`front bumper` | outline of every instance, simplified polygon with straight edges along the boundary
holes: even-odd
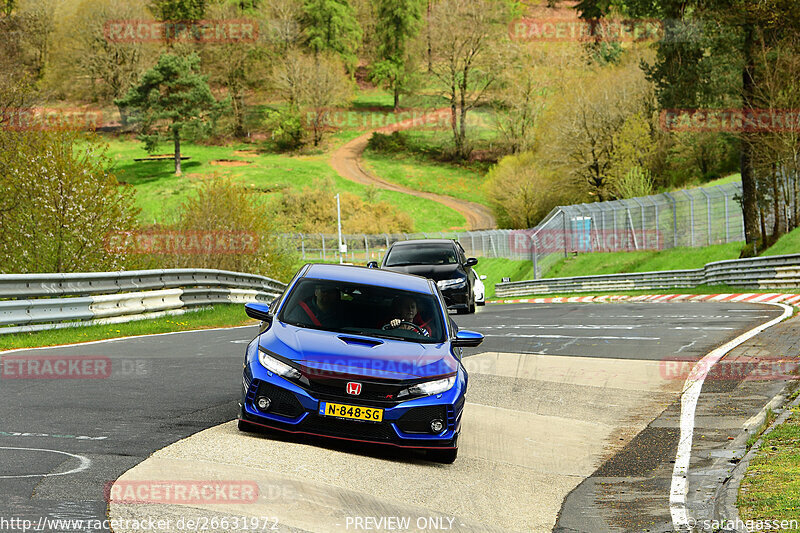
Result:
[[[448,309],[469,309],[471,303],[469,300],[469,291],[467,287],[462,288],[448,289],[440,289],[444,298]]]
[[[250,381],[245,377],[243,383],[243,391],[239,409],[239,419],[259,426],[293,434],[318,436],[351,441],[383,444],[404,448],[429,449],[457,448],[464,402],[464,380],[457,380],[453,388],[442,394],[405,401],[383,404],[342,397],[315,398],[309,392],[289,381],[272,374],[254,369],[258,376]],[[320,400],[366,407],[379,407],[384,410],[382,423],[343,419],[318,415]],[[255,406],[255,398],[261,395],[269,396],[272,400],[269,410],[262,412]],[[435,435],[430,431],[429,424],[434,417],[444,421],[444,429]]]

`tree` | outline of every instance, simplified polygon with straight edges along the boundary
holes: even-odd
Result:
[[[329,124],[329,116],[334,107],[343,103],[350,96],[351,87],[339,58],[329,53],[311,57],[298,51],[293,51],[287,55],[275,73],[275,85],[289,103],[290,111],[300,111],[305,118],[305,122],[312,135],[312,141],[315,146],[319,145]]]
[[[327,51],[332,51],[341,57],[349,73],[354,71],[358,59],[356,54],[362,35],[352,7],[347,0],[304,0],[302,21],[307,45],[317,54]]]
[[[510,14],[507,4],[503,1],[481,0],[441,0],[431,6],[430,25],[432,56],[432,75],[443,96],[449,103],[451,114],[451,125],[457,157],[466,159],[471,151],[467,137],[467,113],[484,100],[488,90],[495,82],[503,63],[499,56],[499,47],[507,41],[507,25]]]
[[[137,0],[81,0],[74,14],[62,25],[66,31],[59,36],[63,45],[54,51],[54,62],[60,65],[59,70],[51,69],[48,78],[50,87],[58,87],[75,99],[88,95],[95,101],[107,104],[123,96],[149,65],[156,57],[155,45],[138,42],[120,42],[107,38],[104,31],[108,22],[114,20],[134,20],[143,18],[146,12]],[[122,124],[126,126],[127,120],[124,110],[120,109]]]
[[[649,72],[651,79],[656,82],[660,104],[665,108],[673,107],[672,102],[697,102],[684,107],[696,107],[711,102],[723,107],[733,105],[746,110],[753,108],[760,80],[756,56],[759,46],[770,46],[790,34],[796,35],[800,29],[800,13],[794,0],[767,0],[756,2],[745,0],[726,0],[717,2],[666,0],[622,0],[623,4],[632,16],[679,20],[684,23],[698,23],[702,29],[701,39],[684,39],[668,26],[666,38],[658,45],[658,59]],[[754,250],[765,237],[759,223],[759,208],[765,203],[759,198],[758,179],[755,173],[755,149],[759,134],[746,132],[741,135],[741,150],[740,168],[743,189],[742,198],[745,235],[749,250]],[[606,0],[584,0],[577,6],[580,12],[603,17],[608,11],[611,3]],[[687,26],[679,23],[678,31]]]
[[[398,109],[400,93],[404,90],[413,71],[410,69],[409,42],[418,32],[422,18],[422,5],[421,0],[378,0],[377,5],[377,19],[376,30],[378,41],[378,52],[380,59],[372,67],[372,78],[380,83],[384,83],[393,93],[394,103],[394,109]]]
[[[171,139],[174,144],[175,174],[179,176],[181,172],[181,159],[180,142],[182,136],[200,136],[207,133],[216,119],[229,104],[229,101],[218,102],[211,93],[205,77],[197,73],[200,60],[196,53],[185,57],[164,53],[159,59],[157,64],[143,75],[137,85],[130,88],[125,97],[115,100],[115,104],[130,111],[133,119],[141,128],[139,139],[143,141],[149,153],[155,151],[159,142]]]
[[[96,135],[60,130],[0,131],[0,273],[105,271],[120,269],[125,265],[126,256],[109,254],[103,246],[109,233],[135,229],[137,212],[131,188],[121,186],[107,170],[112,162],[105,154],[105,146]]]
[[[547,118],[542,121],[548,125],[542,136],[548,143],[547,157],[553,166],[562,169],[586,195],[601,201],[613,199],[614,195],[610,187],[612,163],[616,148],[617,134],[629,118],[637,113],[650,117],[653,113],[652,88],[635,62],[631,60],[620,66],[614,67],[596,68],[582,79],[570,83],[549,109]]]
[[[160,21],[193,21],[200,20],[204,17],[206,8],[207,0],[149,0],[148,8],[156,19]]]
[[[255,42],[238,41],[240,42],[222,43],[202,47],[201,55],[205,71],[209,73],[209,79],[215,86],[226,87],[231,103],[234,136],[243,138],[246,134],[244,121],[246,104],[245,99],[246,90],[255,90],[264,85],[268,77],[269,49]],[[215,19],[234,19],[241,15],[238,7],[228,4],[211,6],[208,11],[210,16]],[[258,17],[260,27],[265,26],[266,19],[254,12],[249,15]]]
[[[610,192],[617,198],[629,198],[649,195],[653,193],[653,178],[650,170],[652,158],[656,150],[656,143],[652,136],[651,120],[643,116],[640,111],[628,116],[613,139],[614,150],[611,155],[609,167]]]
[[[506,156],[491,170],[487,178],[485,189],[499,226],[503,228],[524,229],[535,227],[554,207],[571,203],[578,198],[569,181],[560,178],[558,173],[548,168],[540,154],[535,151],[531,151],[517,155]]]

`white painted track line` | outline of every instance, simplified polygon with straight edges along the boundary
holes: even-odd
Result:
[[[670,505],[673,526],[676,531],[690,531],[690,519],[686,506],[686,499],[688,492],[688,475],[693,437],[695,411],[704,380],[712,367],[731,350],[763,331],[791,316],[793,312],[792,307],[778,303],[765,303],[764,305],[774,305],[782,308],[784,312],[781,316],[754,328],[710,352],[694,366],[684,385],[681,401],[680,435],[671,484]]]

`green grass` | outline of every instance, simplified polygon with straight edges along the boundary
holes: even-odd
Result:
[[[136,162],[132,159],[148,156],[140,142],[133,140],[110,139],[109,154],[115,162],[114,172],[119,180],[135,187],[138,207],[142,208],[140,219],[145,223],[169,223],[175,220],[177,208],[202,182],[215,174],[229,176],[233,181],[268,195],[275,195],[286,189],[300,189],[313,186],[321,180],[331,180],[336,191],[351,192],[365,198],[370,188],[339,177],[328,164],[328,155],[289,155],[258,152],[254,158],[234,154],[238,150],[254,150],[253,145],[209,146],[187,143],[182,146],[182,154],[192,158],[183,162],[183,176],[175,177],[172,161],[158,161]],[[434,231],[446,228],[462,228],[467,223],[461,214],[436,202],[396,192],[377,190],[375,200],[391,203],[400,211],[408,213],[414,223],[414,231]],[[225,159],[250,162],[247,166],[214,166],[211,161]],[[166,147],[158,152],[166,153],[170,150]]]
[[[787,421],[765,436],[762,445],[751,463],[739,490],[737,505],[742,520],[797,520],[800,516],[800,409],[795,408]]]
[[[213,307],[179,315],[107,325],[95,325],[27,333],[0,335],[0,350],[60,345],[123,337],[218,327],[237,326],[256,323],[246,316],[243,305],[229,304],[221,304]]]
[[[475,268],[476,272],[481,275],[486,275],[487,279],[483,281],[485,288],[485,298],[487,299],[495,297],[495,284],[501,282],[503,277],[508,277],[512,281],[522,281],[534,278],[532,261],[513,260],[502,258],[492,258],[478,257],[478,264]]]
[[[762,256],[766,256],[790,254],[795,254],[800,253],[800,228],[796,228],[787,234],[780,237],[776,243],[761,254]]]
[[[369,151],[364,154],[363,160],[367,169],[374,174],[388,181],[411,189],[450,196],[482,204],[488,205],[482,186],[484,179],[484,175],[471,169],[449,164],[435,163],[411,154],[385,154]]]
[[[721,260],[738,258],[743,243],[731,243],[700,248],[675,248],[657,251],[612,252],[604,253],[600,252],[580,254],[576,256],[561,259],[546,272],[544,277],[549,278],[607,274],[671,270],[700,269],[707,263]]]

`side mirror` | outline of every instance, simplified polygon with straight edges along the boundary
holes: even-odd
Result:
[[[464,266],[467,267],[472,267],[478,264],[478,260],[475,258],[468,258],[465,263]]]
[[[366,264],[367,268],[378,268],[378,264],[377,261],[370,261]]]
[[[484,339],[483,335],[474,331],[464,330],[459,330],[456,334],[455,338],[450,342],[453,347],[476,347],[480,345]]]
[[[268,304],[262,303],[246,303],[245,306],[245,311],[248,316],[252,318],[266,322],[271,322],[273,317],[270,313],[270,308]]]
[[[481,279],[482,281],[487,279],[489,277],[486,275],[480,275],[479,277],[480,281]]]

